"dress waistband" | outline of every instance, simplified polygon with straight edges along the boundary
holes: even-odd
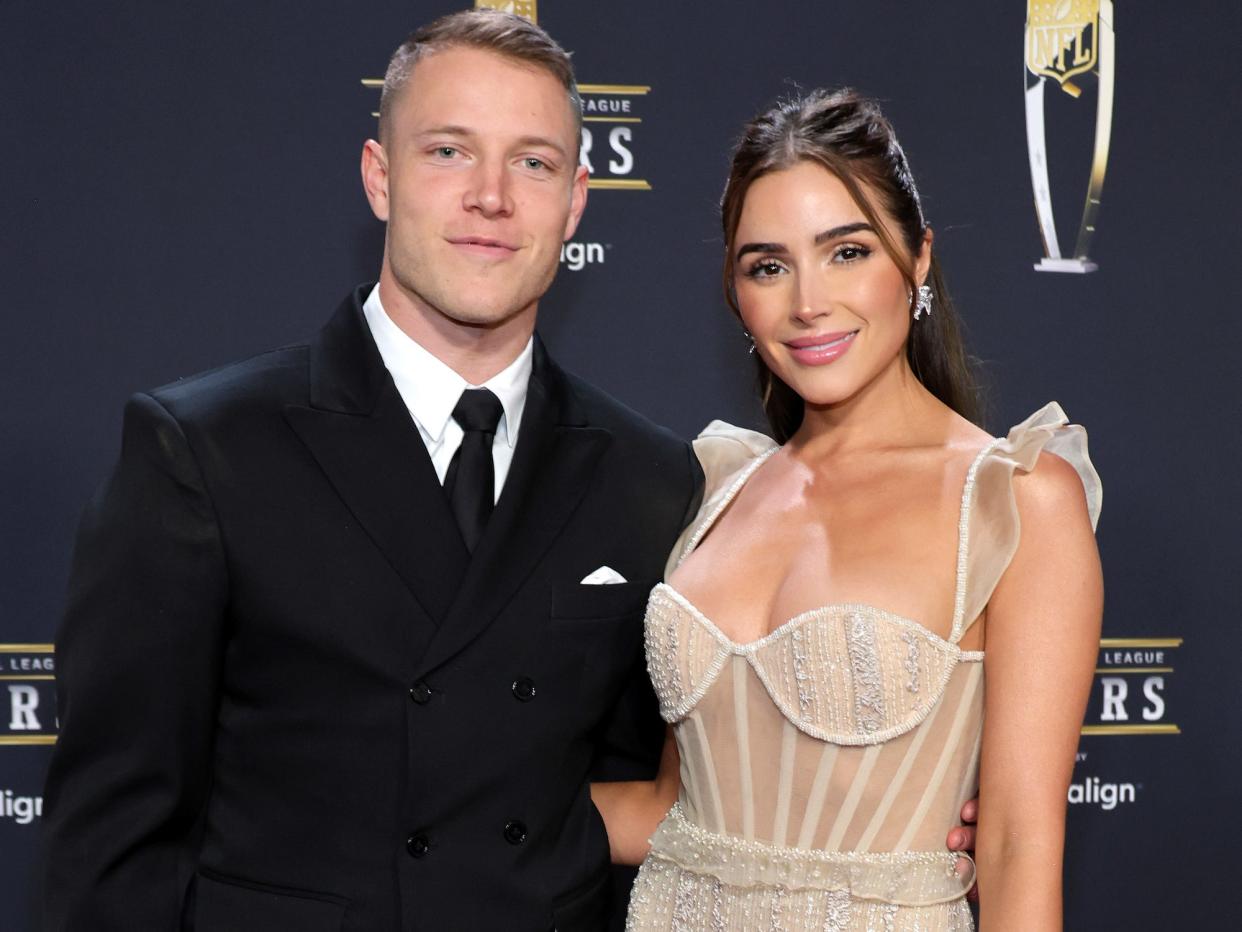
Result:
[[[679,803],[672,808],[652,837],[651,857],[669,862],[684,870],[715,877],[727,884],[742,887],[773,885],[791,890],[804,889],[848,892],[852,897],[886,902],[904,906],[923,906],[952,901],[965,895],[974,881],[974,865],[967,854],[945,851],[873,852],[828,851],[780,846],[712,832],[688,821]],[[960,877],[954,868],[959,858],[969,861],[969,869]]]

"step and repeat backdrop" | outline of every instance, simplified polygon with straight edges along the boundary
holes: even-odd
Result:
[[[582,157],[592,171],[589,208],[540,313],[542,333],[559,360],[651,417],[690,437],[713,417],[760,426],[745,344],[718,291],[721,244],[716,209],[732,141],[753,112],[795,88],[850,85],[881,99],[905,143],[949,280],[989,388],[989,428],[997,434],[1052,398],[1085,426],[1108,494],[1099,531],[1108,595],[1097,673],[1070,791],[1066,927],[1071,930],[1235,928],[1228,911],[1239,879],[1239,660],[1239,366],[1242,296],[1235,270],[1239,211],[1236,43],[1242,16],[1232,5],[1084,0],[997,0],[965,4],[772,0],[762,4],[542,0],[502,5],[536,19],[573,53],[586,107]],[[3,333],[0,361],[0,928],[34,930],[44,770],[57,733],[54,641],[77,516],[117,454],[121,407],[128,394],[313,333],[353,284],[376,276],[384,234],[363,200],[357,168],[362,141],[374,133],[379,84],[389,53],[415,25],[459,7],[445,2],[342,4],[90,2],[6,2],[0,5],[0,104]],[[144,709],[126,710],[140,729]]]

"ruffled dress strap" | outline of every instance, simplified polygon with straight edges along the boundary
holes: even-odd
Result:
[[[993,440],[972,463],[963,492],[959,537],[957,584],[952,641],[956,644],[984,609],[1017,550],[1020,534],[1020,519],[1012,482],[1016,471],[1030,472],[1044,450],[1066,460],[1080,476],[1092,527],[1097,525],[1102,499],[1101,481],[1088,455],[1086,430],[1070,423],[1060,405],[1052,401],[1010,430],[1006,437]]]
[[[736,493],[737,487],[759,463],[778,448],[778,444],[771,438],[759,432],[732,425],[720,420],[712,420],[691,444],[706,476],[703,501],[697,516],[683,532],[672,551],[665,569],[666,578],[697,544],[701,536]]]

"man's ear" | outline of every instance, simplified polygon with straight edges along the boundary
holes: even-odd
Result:
[[[589,173],[585,166],[580,165],[576,168],[572,184],[570,210],[562,240],[567,241],[571,239],[579,223],[587,202]]]
[[[368,139],[363,145],[360,168],[363,187],[373,212],[378,219],[386,222],[389,218],[389,202],[387,154],[381,144],[373,139]]]

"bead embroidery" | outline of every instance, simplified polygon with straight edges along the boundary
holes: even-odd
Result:
[[[909,692],[917,694],[919,690],[919,641],[911,631],[902,632],[901,638],[907,644],[907,652],[904,665],[909,677],[906,688]]]
[[[710,916],[712,932],[728,932],[728,928],[723,915],[724,906],[723,883],[717,878],[711,878],[712,907]]]
[[[824,932],[847,932],[850,916],[851,899],[847,891],[829,891],[826,898],[826,913],[824,928]]]
[[[802,932],[897,932],[898,926],[906,932],[964,932],[974,927],[963,896],[944,903],[905,907],[874,898],[852,896],[848,889],[794,889],[780,885],[732,885],[692,868],[684,868],[660,858],[649,858],[641,867],[631,895],[632,907],[625,925],[628,932],[744,932],[761,930]]]
[[[651,593],[646,624],[648,670],[666,722],[680,722],[704,699],[731,655],[745,658],[778,708],[800,730],[821,740],[847,745],[878,744],[913,728],[931,712],[959,663],[981,661],[983,652],[963,652],[911,620],[864,605],[826,606],[797,617],[762,639],[742,645],[733,643],[673,587],[660,583]],[[853,658],[860,650],[849,646],[853,615],[864,618],[873,638],[881,716],[871,731],[861,726],[855,703],[857,688]],[[906,665],[910,652],[908,634],[918,644],[917,692],[907,689],[912,672]],[[674,656],[669,645],[677,645],[683,656]]]
[[[878,656],[876,650],[874,621],[862,612],[850,612],[846,617],[848,636],[848,652],[853,671],[854,699],[857,729],[866,733],[873,733],[882,726],[884,717],[884,705],[881,686]]]
[[[769,926],[772,932],[784,932],[783,918],[782,915],[786,891],[784,887],[777,887],[772,901],[771,908]]]
[[[807,669],[807,660],[803,628],[799,627],[792,632],[793,675],[796,682],[799,708],[804,722],[810,718],[812,703],[814,699],[814,677]]]
[[[672,920],[672,932],[690,932],[695,926],[694,921],[694,904],[697,891],[692,875],[682,874],[677,883]]]

